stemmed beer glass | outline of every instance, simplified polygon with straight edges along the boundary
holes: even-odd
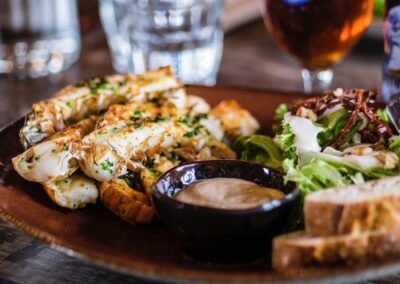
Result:
[[[357,41],[368,26],[372,18],[373,0],[264,0],[264,21],[267,28],[274,39],[284,50],[297,59],[302,67],[302,75],[305,93],[321,92],[328,89],[333,79],[332,66],[346,54]]]

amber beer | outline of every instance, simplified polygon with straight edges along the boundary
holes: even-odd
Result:
[[[372,16],[373,0],[265,0],[264,20],[268,30],[281,47],[298,59],[303,67],[312,70],[325,69],[330,67],[344,56],[359,38],[362,33],[370,23]]]

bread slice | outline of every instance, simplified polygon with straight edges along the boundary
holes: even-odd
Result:
[[[290,268],[299,268],[311,265],[340,263],[344,262],[348,264],[357,263],[391,257],[400,256],[400,228],[394,230],[376,230],[355,234],[326,237],[310,237],[303,231],[280,236],[273,240],[272,267],[277,270],[284,270]]]
[[[400,223],[400,177],[392,177],[383,179],[371,181],[363,184],[325,190],[309,194],[306,198],[304,207],[305,223],[307,234],[317,236],[329,236],[346,234],[360,232],[382,228],[390,228]]]

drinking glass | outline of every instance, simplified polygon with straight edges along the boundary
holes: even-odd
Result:
[[[0,0],[0,74],[14,74],[18,77],[22,78],[27,77],[39,77],[44,76],[50,73],[57,73],[67,68],[78,59],[80,50],[80,41],[77,8],[76,0]]]
[[[279,46],[299,61],[302,67],[302,75],[305,93],[320,92],[329,88],[333,78],[332,66],[345,55],[357,41],[368,26],[372,18],[373,0],[264,0],[264,21],[268,30]]]
[[[221,19],[223,8],[223,0],[100,0],[100,14],[103,27],[107,36],[108,44],[111,50],[114,68],[121,73],[141,73],[162,66],[171,65],[179,79],[186,83],[190,83],[210,85],[215,84],[216,76],[222,55],[223,41],[223,32],[221,24]]]

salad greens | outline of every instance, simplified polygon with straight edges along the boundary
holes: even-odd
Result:
[[[283,152],[283,157],[284,157],[296,160],[297,158],[296,151],[296,147],[294,143],[295,136],[292,131],[290,124],[284,120],[282,120],[282,132],[276,136],[280,146]]]
[[[270,137],[261,135],[254,135],[250,136],[244,136],[240,138],[234,143],[233,148],[237,153],[240,153],[240,159],[254,161],[265,165],[269,167],[277,169],[282,170],[283,152]]]
[[[385,16],[384,15],[384,0],[374,0],[374,5],[373,12],[374,16],[381,17]]]
[[[304,105],[310,108],[299,112],[299,107],[295,106],[290,109],[287,105],[280,105],[276,111],[273,129],[275,133],[274,138],[263,135],[256,135],[240,137],[234,144],[234,149],[237,153],[239,158],[257,162],[276,169],[286,172],[285,180],[296,182],[301,192],[301,201],[308,193],[332,187],[339,187],[351,184],[359,184],[371,179],[375,179],[389,176],[400,175],[399,161],[400,157],[400,136],[392,135],[392,129],[387,125],[389,118],[385,110],[361,109],[356,107],[356,99],[351,97],[350,92],[342,97],[334,95],[320,99],[319,103],[312,104],[305,100]],[[298,210],[291,219],[290,229],[296,229],[302,222],[302,206],[298,206]],[[367,109],[367,102],[361,106]],[[323,106],[321,111],[317,106]],[[369,96],[363,99],[369,100]],[[309,112],[314,112],[311,116]]]
[[[389,149],[390,150],[397,154],[399,157],[400,155],[400,136],[393,136],[390,140],[391,142],[388,147]]]
[[[349,117],[348,113],[345,109],[341,108],[327,115],[320,120],[319,123],[324,129],[324,131],[320,132],[318,135],[318,143],[321,145],[325,144],[326,142],[335,137],[339,134],[340,130],[344,127],[346,122]]]
[[[274,123],[272,126],[272,130],[276,133],[278,133],[282,131],[282,125],[281,123],[284,118],[285,113],[286,113],[289,111],[288,106],[287,104],[282,104],[280,105],[279,105],[275,112],[274,119],[275,122]]]

